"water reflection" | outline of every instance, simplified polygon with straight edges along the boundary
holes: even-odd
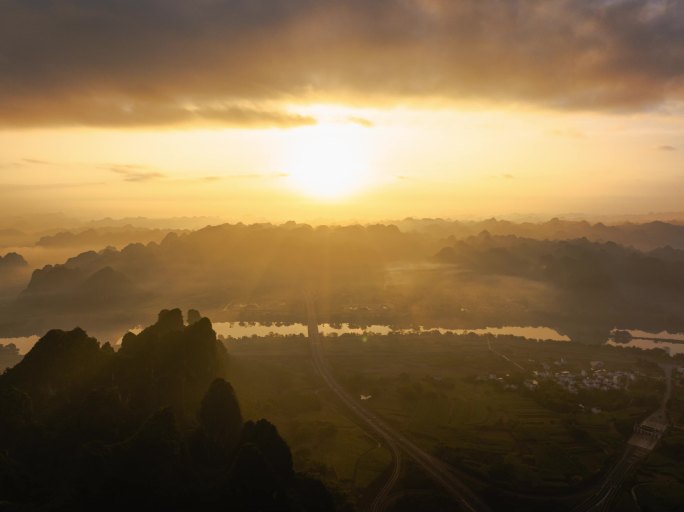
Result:
[[[666,331],[657,332],[650,332],[639,330],[626,330],[614,329],[610,337],[606,343],[613,346],[638,348],[645,350],[655,349],[655,348],[664,350],[671,356],[679,354],[684,354],[684,333],[670,333]]]
[[[373,325],[365,327],[354,326],[347,323],[339,324],[326,324],[319,325],[319,330],[323,335],[360,334],[386,335],[392,333],[408,334],[435,331],[442,333],[466,334],[471,333],[479,335],[489,334],[496,335],[510,335],[538,341],[555,341],[570,342],[570,338],[549,327],[533,326],[511,326],[470,329],[427,328],[421,327],[410,329],[395,329],[386,325]],[[639,330],[623,330],[615,329],[606,343],[613,346],[624,347],[632,347],[646,350],[656,348],[663,349],[671,355],[684,354],[684,333],[650,332]],[[288,324],[280,323],[269,324],[261,323],[229,322],[215,322],[213,327],[217,334],[225,338],[234,338],[263,337],[271,335],[307,335],[307,325],[299,323]],[[25,355],[33,346],[40,336],[33,336],[9,338],[0,338],[0,345],[16,344],[21,355]],[[128,331],[138,334],[143,328],[137,325]],[[123,335],[115,341],[115,346],[120,346]]]
[[[420,327],[413,329],[394,329],[386,325],[373,325],[361,328],[344,323],[345,324],[321,324],[318,329],[323,335],[360,334],[371,334],[386,335],[394,332],[406,334],[434,331],[438,331],[443,334],[447,333],[462,334],[470,333],[479,334],[509,335],[518,336],[534,340],[570,341],[570,338],[549,327],[519,327],[511,326],[474,329],[462,329],[428,328]],[[260,337],[267,336],[271,334],[280,335],[307,335],[307,326],[301,323],[289,324],[272,324],[228,322],[218,322],[213,324],[214,329],[220,336],[238,338],[255,336]]]

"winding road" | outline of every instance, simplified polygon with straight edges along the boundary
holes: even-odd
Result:
[[[391,452],[393,459],[393,465],[391,474],[376,496],[370,507],[371,512],[383,512],[391,502],[390,495],[401,474],[401,463],[403,455],[409,458],[419,466],[455,500],[463,511],[476,512],[489,512],[490,508],[475,495],[451,470],[448,465],[423,450],[372,412],[363,407],[357,400],[340,385],[334,377],[323,355],[314,301],[311,296],[307,294],[308,329],[313,365],[323,381],[345,407],[371,435],[382,442]],[[667,388],[659,408],[636,427],[620,460],[615,464],[595,491],[583,502],[575,508],[575,512],[607,512],[611,510],[626,478],[638,463],[642,461],[656,446],[668,427],[667,406],[672,390],[672,365],[662,365],[666,378]],[[494,350],[490,344],[488,349],[522,369],[519,364]]]
[[[391,475],[376,497],[370,508],[373,512],[379,512],[385,509],[390,493],[400,477],[402,454],[414,461],[460,505],[461,510],[472,512],[487,512],[491,510],[450,470],[449,466],[426,452],[370,411],[366,409],[336,381],[322,353],[315,306],[312,296],[307,294],[308,328],[312,360],[316,370],[327,386],[347,409],[373,436],[379,438],[388,448],[392,454],[394,463]]]

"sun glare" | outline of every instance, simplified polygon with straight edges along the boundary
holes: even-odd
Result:
[[[369,167],[367,145],[364,139],[364,129],[356,126],[333,125],[301,128],[288,143],[288,153],[284,168],[288,176],[288,184],[299,192],[322,199],[335,199],[348,196],[358,191],[368,184]]]

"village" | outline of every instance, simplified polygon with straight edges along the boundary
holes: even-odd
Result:
[[[479,381],[485,381],[497,384],[505,390],[511,391],[526,390],[534,393],[543,388],[548,389],[549,385],[553,386],[573,395],[589,392],[603,392],[628,391],[638,382],[650,376],[639,369],[607,369],[603,361],[590,361],[586,368],[570,367],[562,357],[552,363],[529,361],[539,365],[539,369],[526,370],[527,374],[521,377],[520,373],[499,375],[492,373],[478,378]],[[597,407],[588,408],[592,413],[600,413],[601,409]],[[679,370],[684,376],[684,369]],[[584,409],[583,405],[579,404],[580,408]]]
[[[583,369],[578,372],[573,372],[569,370],[553,370],[549,364],[543,363],[543,371],[533,370],[533,377],[524,381],[524,386],[531,390],[537,389],[540,380],[553,381],[571,394],[576,394],[581,390],[599,390],[603,391],[627,389],[629,384],[644,376],[642,372],[637,371],[617,370],[610,371],[605,369],[603,361],[591,361],[588,369]],[[562,359],[553,364],[561,368],[566,362]]]

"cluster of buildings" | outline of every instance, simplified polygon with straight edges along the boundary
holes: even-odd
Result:
[[[532,391],[537,390],[542,382],[553,382],[569,393],[576,394],[585,390],[603,391],[616,390],[624,390],[641,375],[639,371],[617,370],[606,370],[602,361],[591,361],[589,369],[575,370],[574,371],[563,369],[565,362],[562,358],[552,364],[542,363],[542,370],[532,370],[532,375],[523,381],[521,385],[511,383],[509,379],[510,375],[500,376],[492,373],[485,377],[480,377],[479,380],[486,380],[498,383],[506,390],[517,390],[521,386]]]
[[[581,390],[594,390],[598,391],[621,390],[626,389],[629,383],[635,381],[637,377],[636,372],[621,370],[607,371],[601,361],[591,361],[589,370],[582,369],[578,372],[572,372],[568,370],[552,370],[551,366],[544,362],[542,371],[533,371],[533,377],[524,381],[524,386],[531,390],[537,389],[541,380],[554,382],[570,393],[576,394]],[[555,366],[562,366],[565,361],[556,361]]]

